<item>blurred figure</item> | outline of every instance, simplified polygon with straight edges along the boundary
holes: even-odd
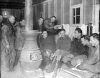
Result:
[[[50,24],[53,28],[56,24],[57,26],[57,21],[55,16],[52,16],[50,19]]]
[[[7,21],[3,22],[2,26],[1,30],[2,28],[2,43],[1,47],[2,51],[2,65],[3,67],[1,68],[4,68],[9,71],[12,71],[14,68],[15,55],[16,55],[15,51],[15,47],[14,43],[15,35],[14,36],[15,32],[13,25],[13,24],[15,21],[15,17],[14,16],[10,16]]]
[[[20,57],[20,55],[22,48],[24,44],[24,40],[25,42],[24,37],[22,33],[24,29],[25,31],[25,20],[24,19],[20,21],[19,25],[17,25],[16,30],[16,39],[15,43],[16,53],[16,64],[17,64]]]
[[[45,66],[49,65],[50,61],[50,59],[51,55],[55,52],[56,48],[55,39],[54,41],[54,36],[48,36],[48,32],[45,30],[43,30],[42,35],[40,39],[40,49],[42,53],[43,57],[43,61],[45,62]]]
[[[51,65],[48,69],[47,71],[50,72],[55,72],[53,75],[54,78],[56,77],[57,71],[58,69],[61,65],[64,57],[69,54],[69,53],[71,46],[71,39],[66,35],[65,34],[65,29],[61,29],[61,31],[60,29],[58,35],[59,35],[56,46],[57,51],[56,49],[55,53],[51,56],[53,57],[54,57],[54,58]]]
[[[71,39],[67,35],[65,35],[65,30],[64,29],[62,29],[59,31],[59,37],[57,41],[56,48],[57,50],[56,50],[55,54],[53,56],[57,56],[59,58],[60,55],[63,58],[65,56],[68,55],[71,47]],[[59,60],[61,60],[59,59]]]
[[[40,17],[38,21],[39,29],[40,32],[43,32],[41,31],[45,29],[44,24],[44,18]]]
[[[76,28],[75,31],[74,37],[72,42],[71,43],[70,53],[63,58],[63,62],[66,63],[68,62],[72,64],[69,65],[75,66],[77,63],[78,59],[81,59],[86,60],[87,56],[86,57],[85,52],[86,54],[85,49],[82,43],[81,42],[82,30],[80,28]]]
[[[72,58],[71,63],[74,67],[76,65],[78,60],[81,59],[83,61],[85,61],[87,58],[86,53],[87,53],[85,48],[84,47],[84,46],[81,41],[82,34],[82,30],[81,29],[77,27],[75,30],[74,38],[72,42],[71,51],[71,55],[72,53],[74,57]]]
[[[44,25],[47,31],[48,31],[50,27],[49,26],[49,20],[47,19],[44,20]]]
[[[40,33],[38,34],[37,39],[37,44],[40,49],[40,40],[41,34],[44,29],[46,29],[46,27],[44,25],[44,18],[40,17],[38,21],[38,29]]]
[[[72,41],[71,48],[71,53],[75,56],[79,55],[84,54],[84,48],[82,47],[84,47],[82,43],[81,44],[82,31],[80,28],[76,28],[75,30],[74,37]]]
[[[55,28],[57,24],[57,20],[55,16],[53,16],[50,18],[49,29],[50,34],[56,34],[57,29],[55,29]]]
[[[49,19],[45,19],[44,22],[44,26],[45,26],[47,30],[50,35],[55,34],[54,26],[58,23],[56,23],[56,18],[57,17],[53,16],[50,18],[50,22],[49,23]]]
[[[2,31],[1,30],[3,18],[1,14],[0,16],[0,43],[1,41],[1,35]],[[1,46],[1,45],[0,44],[0,46]]]
[[[25,19],[21,20],[18,27],[17,28],[17,33],[16,33],[19,45],[18,43],[18,50],[22,50],[22,49],[24,42],[24,37],[22,33],[25,29],[25,20],[23,20]]]
[[[1,14],[0,17],[0,44],[2,39],[2,33],[1,35],[2,31],[3,30],[1,30],[3,18]],[[0,61],[0,70],[1,70],[1,59]],[[0,59],[1,57],[1,53],[2,49],[0,52]],[[1,71],[0,71],[0,75],[1,75]],[[0,46],[1,48],[1,44]]]
[[[93,53],[94,53],[95,49],[91,44],[90,41],[90,37],[88,35],[84,35],[81,37],[82,45],[83,43],[85,50],[86,48],[85,55],[88,57],[86,58],[90,58]]]
[[[91,35],[90,39],[90,43],[93,44],[91,45],[95,47],[95,49],[94,53],[92,53],[91,57],[88,58],[86,62],[82,63],[83,64],[78,67],[83,70],[87,70],[95,73],[100,73],[100,66],[99,68],[100,64],[100,50],[99,52],[100,45],[99,47],[100,43],[99,45],[99,39],[100,39],[98,34],[97,33],[93,33],[95,34]]]

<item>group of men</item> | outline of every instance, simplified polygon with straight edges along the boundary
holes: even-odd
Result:
[[[77,66],[77,68],[82,69],[80,70],[85,70],[95,73],[100,73],[100,69],[99,67],[100,63],[99,52],[99,34],[95,33],[94,34],[90,36],[86,35],[82,35],[82,31],[81,29],[77,27],[75,30],[73,39],[71,41],[71,38],[67,35],[64,33],[66,32],[65,29],[59,29],[58,32],[57,37],[59,38],[54,38],[57,36],[53,35],[48,35],[48,31],[47,30],[43,30],[39,40],[40,40],[39,43],[40,41],[39,45],[40,43],[40,49],[42,53],[43,57],[43,65],[45,62],[45,68],[43,69],[47,69],[48,68],[50,64],[52,64],[53,61],[56,56],[56,61],[58,61],[70,68]],[[78,67],[77,64],[80,64]]]
[[[23,19],[20,23],[16,21],[14,16],[10,15],[8,18],[4,18],[2,15],[2,20],[0,24],[2,34],[1,37],[1,58],[2,56],[1,62],[2,70],[5,71],[13,71],[15,66],[16,66],[20,57],[21,48],[22,48],[24,39],[22,35],[22,30],[24,30],[24,23],[26,22],[23,22]]]
[[[82,35],[82,31],[81,29],[77,27],[75,30],[73,39],[72,39],[67,35],[64,33],[66,32],[65,29],[58,29],[57,31],[57,35],[53,34],[55,33],[55,30],[51,30],[54,29],[55,21],[56,18],[53,16],[51,19],[52,25],[51,22],[48,26],[48,22],[44,21],[44,19],[42,18],[40,18],[41,22],[39,22],[39,29],[42,33],[43,34],[39,34],[38,39],[38,45],[40,49],[41,53],[43,57],[43,60],[41,66],[40,66],[43,70],[48,69],[49,66],[54,62],[54,65],[57,61],[60,62],[66,65],[66,67],[75,67],[79,62],[80,64],[77,68],[84,70],[90,71],[94,73],[100,73],[100,67],[99,69],[100,64],[99,51],[99,34],[95,33],[90,36],[86,35]],[[0,24],[1,26],[0,25],[2,32],[2,37],[0,37],[1,38],[2,46],[1,44],[2,58],[3,62],[2,62],[3,64],[5,60],[7,64],[5,64],[8,69],[9,67],[9,70],[13,70],[14,69],[14,65],[16,53],[20,58],[20,52],[24,42],[23,37],[21,35],[21,31],[24,30],[25,20],[22,20],[21,25],[22,26],[18,25],[15,29],[14,26],[15,18],[12,16],[10,16],[7,22]],[[15,37],[15,32],[17,33]],[[43,27],[44,24],[44,29]],[[16,36],[16,41],[15,39]],[[17,54],[16,52],[17,49]],[[17,48],[16,46],[17,44]],[[8,56],[9,54],[9,58]],[[55,62],[53,61],[55,60]],[[15,31],[16,30],[18,31]],[[68,65],[69,64],[71,65]]]

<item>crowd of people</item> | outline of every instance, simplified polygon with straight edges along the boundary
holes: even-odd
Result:
[[[67,35],[65,34],[66,32],[64,28],[63,30],[63,26],[60,30],[57,25],[57,20],[55,16],[53,16],[49,19],[45,19],[41,17],[38,21],[38,29],[41,33],[38,35],[37,40],[38,48],[39,46],[43,59],[43,60],[40,67],[43,70],[54,71],[54,70],[56,63],[61,64],[62,67],[63,63],[66,67],[73,67],[77,66],[78,69],[90,71],[97,74],[100,73],[100,67],[99,69],[100,64],[99,47],[99,34],[95,33],[89,36],[90,35],[84,35],[82,34],[82,30],[78,27],[77,26],[74,32],[74,35],[72,39]],[[1,64],[2,68],[7,68],[8,71],[13,71],[16,64],[16,58],[17,60],[17,64],[20,57],[21,50],[24,44],[24,38],[22,34],[22,32],[25,28],[25,21],[24,19],[17,23],[14,16],[10,16],[9,18],[3,18],[2,22],[0,22],[0,28],[2,32],[2,36],[0,37],[1,45],[1,55],[2,59],[1,60]],[[78,67],[77,64],[80,64]]]

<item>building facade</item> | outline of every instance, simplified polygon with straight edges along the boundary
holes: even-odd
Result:
[[[35,5],[33,5],[36,19],[40,19],[38,18],[41,17],[41,16],[45,18],[46,20],[46,18],[50,18],[52,16],[56,16],[58,21],[58,24],[69,24],[71,33],[73,33],[73,31],[76,27],[77,26],[81,27],[84,23],[84,25],[88,25],[88,23],[92,23],[95,27],[95,31],[94,29],[95,32],[99,32],[100,16],[100,7],[99,9],[100,4],[99,0],[47,0],[43,2]]]

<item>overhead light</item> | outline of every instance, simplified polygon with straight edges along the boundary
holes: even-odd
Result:
[[[9,16],[9,12],[7,11],[3,11],[2,14],[4,18],[8,18]]]

